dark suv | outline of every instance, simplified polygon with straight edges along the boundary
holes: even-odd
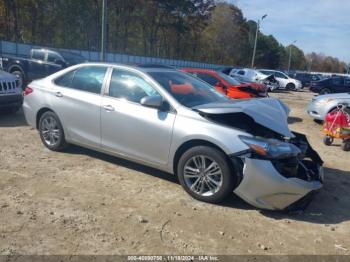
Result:
[[[321,80],[321,77],[319,75],[307,73],[295,73],[293,77],[301,82],[303,87],[309,87],[312,80],[313,81],[317,81]]]
[[[321,94],[340,93],[346,93],[350,92],[350,78],[348,77],[342,77],[336,76],[330,78],[318,81],[312,82],[311,83],[310,87],[310,91]]]

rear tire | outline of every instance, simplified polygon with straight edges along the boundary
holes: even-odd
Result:
[[[228,157],[225,154],[213,147],[207,146],[196,146],[189,149],[180,157],[177,168],[177,175],[180,183],[186,192],[194,198],[198,200],[210,203],[219,203],[226,199],[233,191],[237,182],[237,178],[233,168],[229,161]]]
[[[66,148],[68,144],[66,143],[65,138],[64,131],[61,123],[58,117],[55,113],[51,111],[47,111],[40,117],[39,124],[39,131],[40,137],[44,145],[49,149],[53,151],[61,151]]]

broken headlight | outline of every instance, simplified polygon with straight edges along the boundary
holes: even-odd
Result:
[[[299,155],[301,152],[301,150],[293,144],[284,142],[278,140],[272,139],[264,139],[255,137],[239,136],[242,141],[247,145],[248,145],[252,152],[256,155],[264,158],[275,159],[280,159],[292,157]]]

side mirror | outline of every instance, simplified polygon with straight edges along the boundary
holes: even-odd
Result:
[[[156,108],[158,109],[162,108],[164,102],[162,97],[158,95],[154,95],[156,96],[147,96],[142,98],[140,102],[141,104],[142,105],[146,107]]]

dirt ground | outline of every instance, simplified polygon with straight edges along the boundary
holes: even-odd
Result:
[[[234,195],[222,205],[212,205],[196,201],[186,194],[174,177],[156,170],[75,146],[62,153],[51,152],[42,145],[36,130],[26,125],[22,112],[9,116],[0,116],[0,254],[151,254],[221,254],[350,254],[350,174],[349,153],[343,152],[338,143],[330,147],[323,146],[320,127],[307,116],[305,109],[313,94],[305,92],[283,92],[272,95],[280,98],[291,107],[290,128],[307,134],[312,146],[318,151],[325,162],[325,186],[305,211],[291,214],[261,211],[247,204]]]

